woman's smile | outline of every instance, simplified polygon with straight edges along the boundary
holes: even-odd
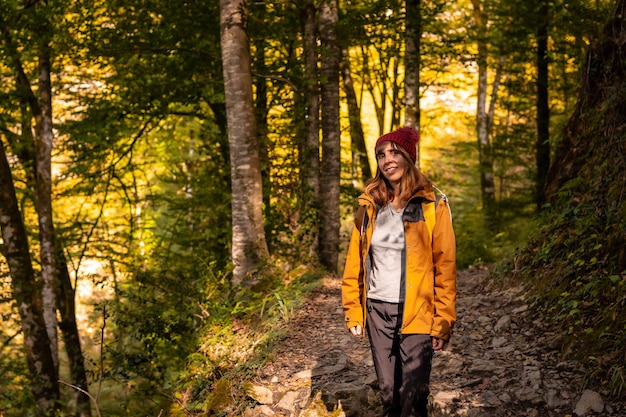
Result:
[[[377,160],[379,168],[385,177],[394,187],[399,184],[399,182],[404,174],[408,163],[406,159],[395,145],[393,142],[384,142],[377,153]]]

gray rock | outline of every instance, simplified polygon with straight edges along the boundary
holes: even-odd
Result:
[[[535,404],[539,404],[544,402],[544,400],[541,392],[537,390],[530,387],[523,387],[514,392],[516,398],[520,401],[525,402],[529,402]]]
[[[511,318],[509,315],[505,315],[500,318],[494,327],[494,331],[497,333],[501,333],[502,331],[507,330],[511,327]]]
[[[569,406],[570,402],[568,398],[569,398],[569,393],[563,394],[551,389],[546,392],[545,396],[545,400],[548,407],[552,409],[558,409],[563,408]]]
[[[497,348],[501,347],[507,344],[508,342],[508,338],[504,337],[496,337],[492,339],[492,347]]]
[[[527,311],[529,307],[529,306],[525,304],[521,306],[516,308],[511,312],[516,315],[519,314],[523,313]]]
[[[601,413],[604,409],[604,402],[601,396],[597,392],[587,389],[582,393],[581,397],[577,403],[574,412],[577,415],[581,416],[585,414],[590,411]]]

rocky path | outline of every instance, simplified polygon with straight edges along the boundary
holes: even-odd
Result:
[[[600,389],[582,389],[582,375],[575,363],[559,361],[559,336],[546,331],[533,314],[524,298],[521,287],[496,290],[486,285],[486,270],[460,271],[458,278],[457,324],[452,342],[446,350],[435,354],[431,379],[432,417],[456,416],[479,417],[520,416],[538,417],[601,416],[626,416],[626,407],[623,401],[611,403],[599,394]],[[247,391],[257,404],[245,411],[245,416],[381,416],[376,390],[376,379],[367,340],[353,338],[345,329],[340,302],[340,281],[329,277],[291,321],[289,334],[281,343],[274,355],[275,360],[262,369],[255,382]]]

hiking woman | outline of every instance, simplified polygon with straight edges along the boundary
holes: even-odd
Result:
[[[416,167],[416,146],[420,138],[414,129],[404,127],[382,136],[376,141],[375,152],[378,167],[375,177],[367,182],[364,193],[358,198],[359,205],[348,250],[342,284],[342,303],[347,327],[354,336],[361,336],[367,330],[382,400],[384,416],[427,416],[431,362],[434,351],[441,350],[449,339],[456,319],[456,247],[450,209],[445,197],[436,197],[433,185]]]

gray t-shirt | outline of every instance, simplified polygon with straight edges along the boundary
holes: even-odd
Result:
[[[404,300],[403,282],[404,278],[405,240],[402,216],[403,210],[398,212],[392,204],[388,204],[380,209],[377,215],[370,248],[370,266],[368,276],[368,298],[394,303],[398,303]]]

